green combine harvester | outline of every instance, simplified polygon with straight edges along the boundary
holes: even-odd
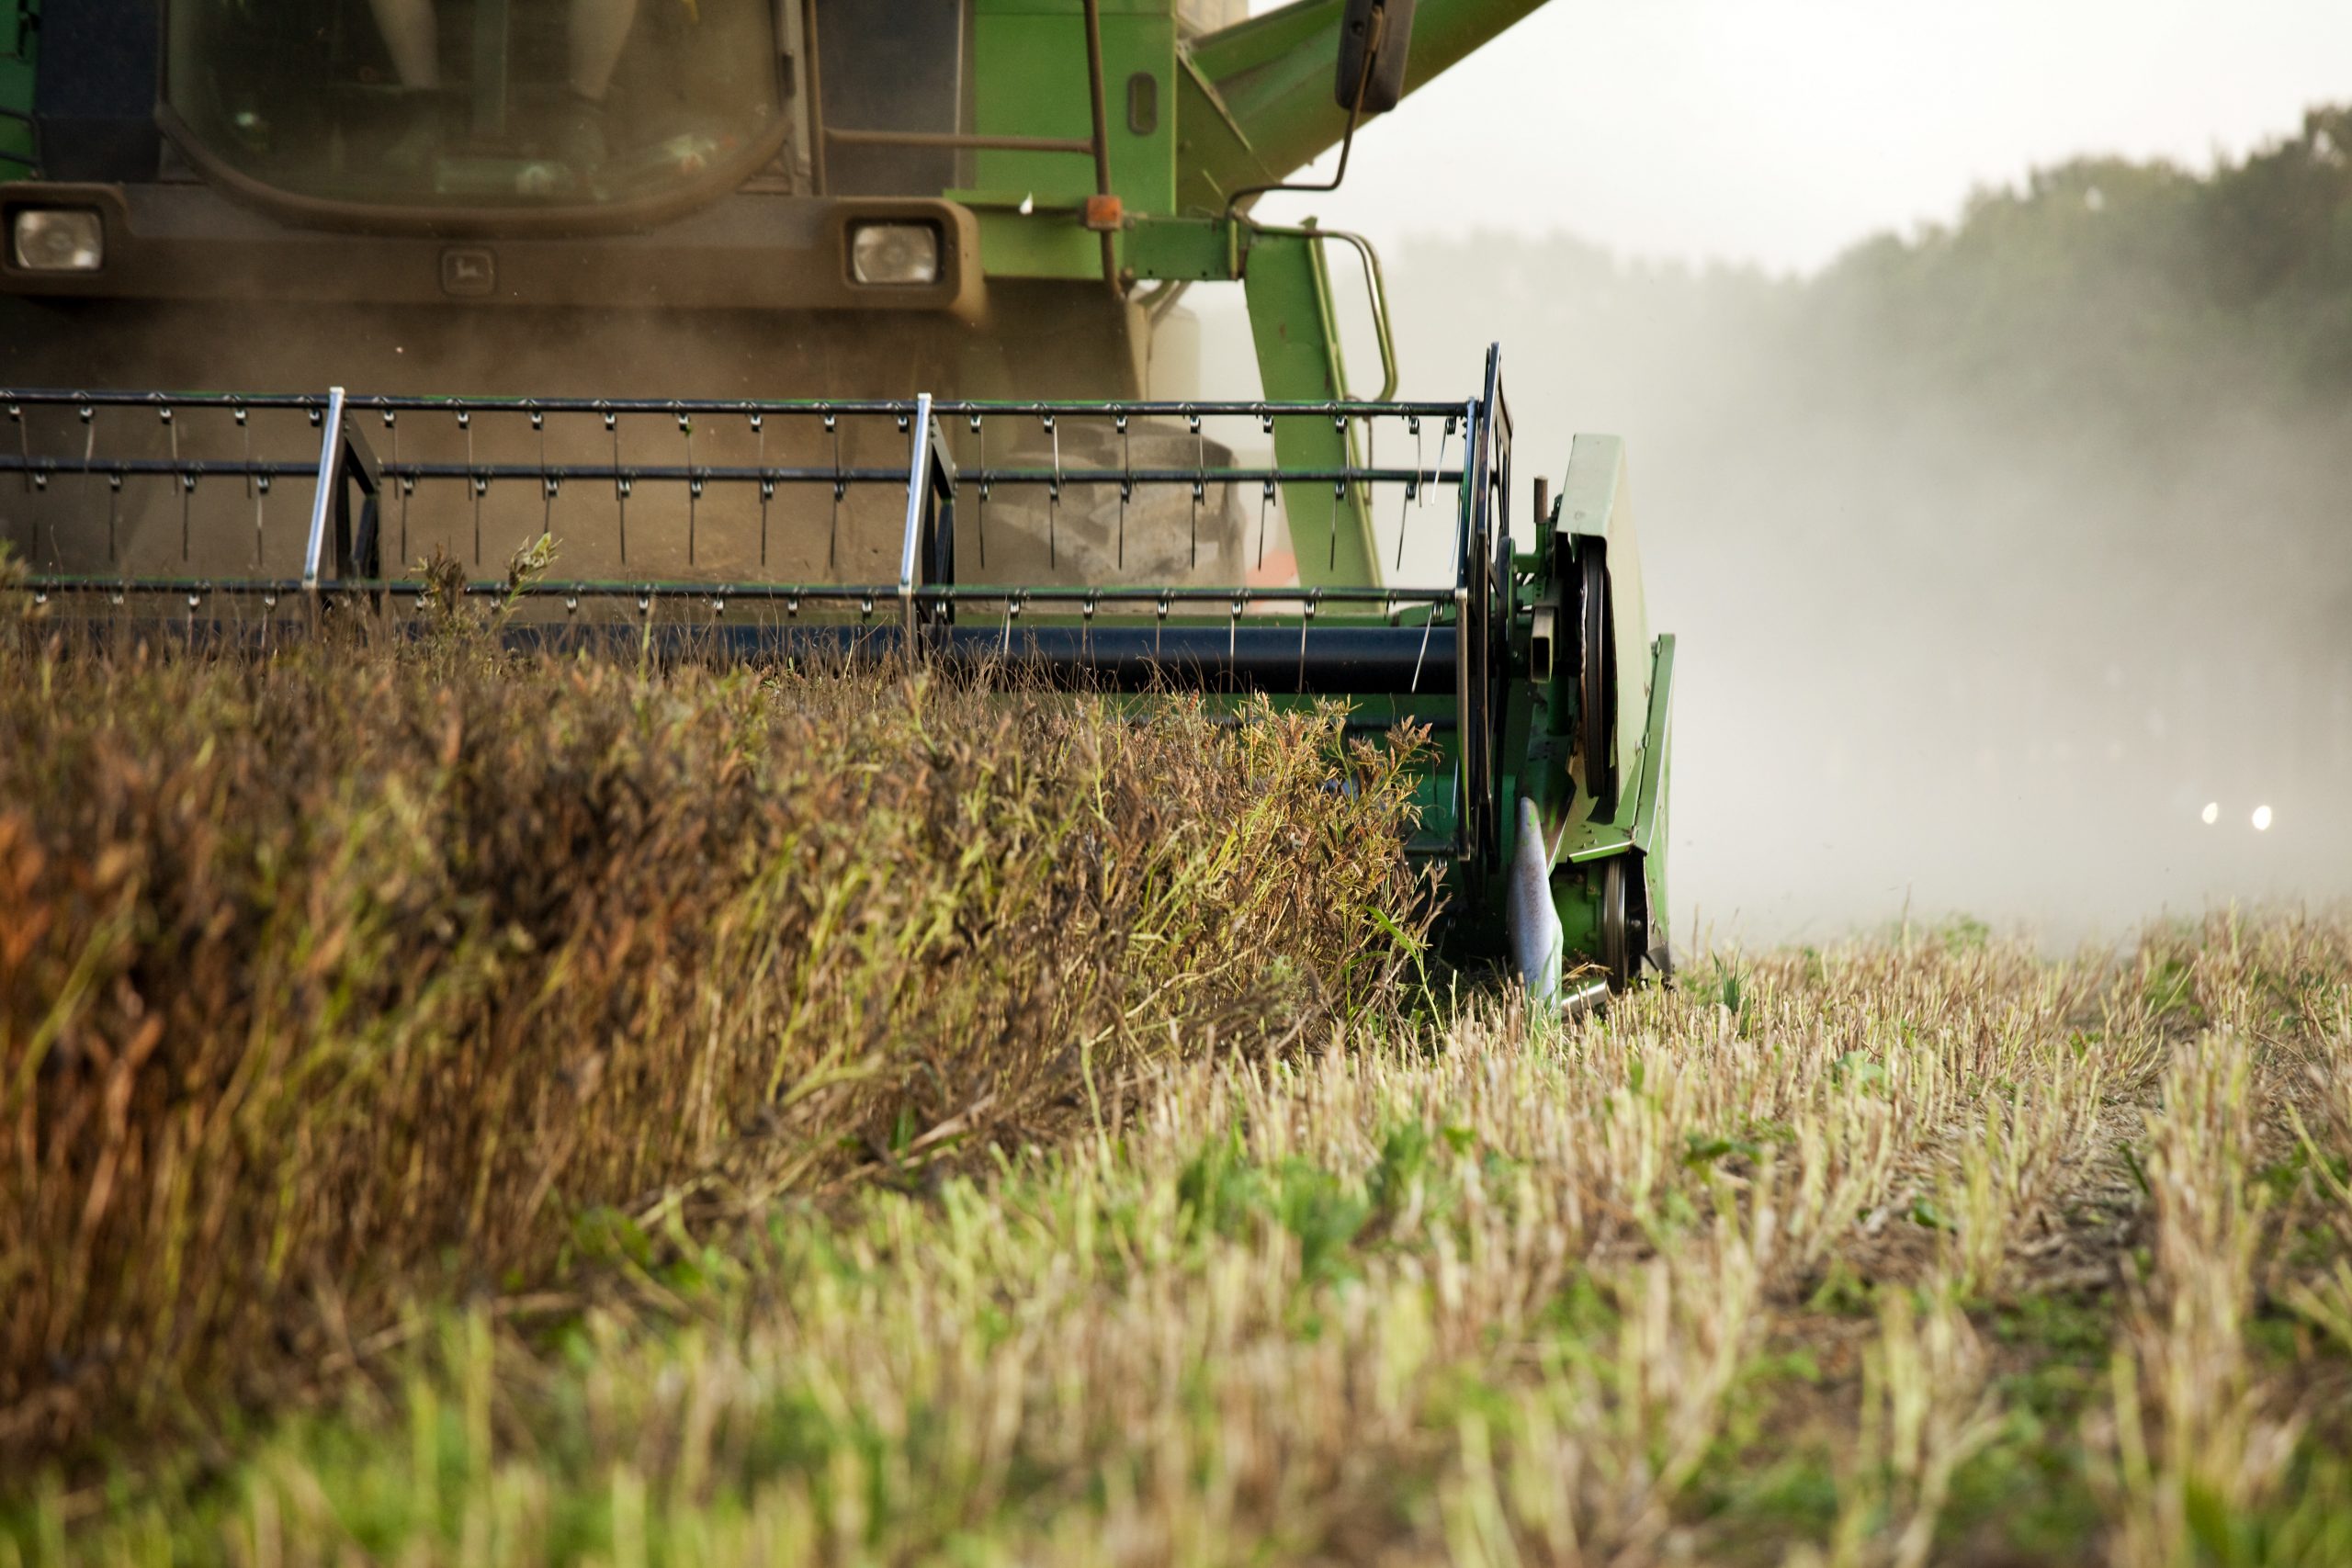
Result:
[[[1540,997],[1578,1003],[1669,964],[1665,875],[1673,638],[1648,631],[1620,443],[1581,436],[1521,480],[1498,352],[1456,400],[1399,401],[1377,258],[1359,236],[1250,216],[1295,175],[1380,113],[1532,10],[1534,0],[1305,0],[1258,17],[1216,0],[0,0],[0,536],[61,624],[116,622],[266,644],[342,616],[399,624],[419,613],[429,575],[522,602],[508,635],[550,642],[1021,663],[1078,686],[1344,702],[1356,733],[1428,727],[1419,852],[1445,867],[1447,946],[1460,961],[1508,963]],[[1203,400],[1188,288],[1242,287],[1264,400]],[[1365,396],[1342,362],[1341,308],[1368,312],[1380,383]],[[509,558],[549,535],[561,546],[552,571],[511,581]]]

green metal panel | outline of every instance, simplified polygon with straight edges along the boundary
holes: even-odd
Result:
[[[1092,134],[1083,8],[1078,0],[978,0],[975,29],[975,132],[981,134],[1084,140]],[[950,195],[981,210],[981,265],[992,276],[1091,279],[1102,273],[1100,240],[1080,223],[1083,202],[1096,188],[1091,159],[1070,153],[986,150],[976,154],[974,186]],[[1174,25],[1162,0],[1103,5],[1102,22],[1112,186],[1130,215],[1166,213],[1172,207],[1175,178]],[[1140,132],[1129,121],[1130,80],[1148,75],[1157,113]]]
[[[1251,238],[1245,276],[1245,292],[1264,394],[1269,400],[1326,401],[1346,396],[1346,379],[1317,240],[1304,231],[1261,231]],[[1321,482],[1285,483],[1282,493],[1303,583],[1379,584],[1383,580],[1368,516],[1357,495]],[[1278,460],[1285,468],[1335,468],[1356,463],[1353,426],[1342,431],[1321,416],[1277,419],[1273,434]]]
[[[1125,238],[1126,265],[1138,278],[1207,281],[1229,279],[1234,274],[1229,226],[1209,219],[1138,218]]]
[[[1649,850],[1658,791],[1662,789],[1663,769],[1649,753],[1652,741],[1662,739],[1670,707],[1673,637],[1661,635],[1655,649],[1641,659],[1641,682],[1646,697],[1640,713],[1639,770],[1633,787],[1621,789],[1617,812],[1611,818],[1583,818],[1573,823],[1562,837],[1555,858],[1559,863],[1579,863],[1632,849]],[[1589,797],[1579,792],[1578,802],[1589,805]]]
[[[1083,228],[1077,209],[1041,209],[1026,215],[1009,206],[989,206],[971,203],[977,207],[980,231],[980,254],[983,272],[991,276],[1094,280],[1099,288],[1103,270],[1099,235]],[[950,195],[967,200],[967,192]]]
[[[1656,666],[1651,682],[1652,704],[1645,736],[1640,804],[1636,813],[1634,838],[1642,853],[1652,929],[1661,942],[1671,931],[1666,884],[1670,837],[1669,806],[1672,743],[1671,702],[1675,637],[1662,634],[1657,640]]]
[[[1092,124],[1083,7],[1075,0],[978,0],[974,35],[975,132],[983,135],[1090,140]],[[1096,185],[1091,158],[1070,153],[984,150],[976,154],[974,187],[958,197],[996,213],[982,224],[982,261],[990,275],[1081,278],[1102,275],[1100,240],[1079,226],[1078,213]],[[1166,4],[1103,5],[1102,27],[1112,185],[1130,214],[1172,211],[1175,185],[1175,29]],[[1148,130],[1139,132],[1129,124],[1129,83],[1138,73],[1151,78],[1155,114]]]
[[[1176,100],[1179,120],[1180,210],[1218,212],[1234,189],[1280,181],[1341,140],[1347,121],[1332,93],[1343,0],[1305,0],[1194,40],[1188,47],[1193,69],[1182,77]],[[1541,0],[1418,0],[1405,89],[1414,91],[1534,9]]]
[[[39,0],[0,0],[0,182],[24,178],[30,173],[36,148],[29,118],[34,102],[34,58]]]
[[[1648,700],[1643,711],[1642,768],[1634,786],[1621,791],[1619,811],[1611,821],[1577,821],[1562,836],[1553,882],[1555,900],[1569,953],[1599,953],[1599,866],[1604,860],[1629,854],[1638,858],[1652,924],[1661,937],[1670,930],[1667,886],[1669,814],[1668,777],[1671,755],[1671,694],[1675,646],[1672,635],[1659,636],[1653,654],[1642,660]]]

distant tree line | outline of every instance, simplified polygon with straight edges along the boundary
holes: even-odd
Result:
[[[2134,436],[2162,434],[2165,422],[2216,406],[2252,412],[2324,407],[2352,389],[2352,106],[2310,109],[2297,131],[2201,173],[2165,163],[2086,157],[2033,173],[2020,186],[1976,191],[1953,222],[1869,238],[1810,277],[1774,277],[1748,268],[1630,261],[1570,234],[1538,240],[1487,234],[1408,240],[1398,257],[1399,315],[1417,377],[1459,380],[1464,340],[1498,337],[1524,379],[1530,358],[1570,356],[1613,378],[1607,401],[1639,400],[1653,367],[1684,379],[1695,355],[1724,373],[1751,359],[1764,367],[1778,399],[1799,394],[1868,407],[1928,390],[2036,421],[2104,412]],[[1549,365],[1538,376],[1577,375]]]
[[[1871,367],[1864,395],[1883,396],[1888,382],[1927,382],[1994,393],[2023,413],[2083,412],[2087,400],[2126,418],[2169,417],[2210,401],[2305,406],[2352,390],[2352,107],[2309,110],[2299,131],[2203,174],[2165,164],[2089,157],[2035,173],[2019,187],[1977,192],[1954,224],[1870,240],[1847,254],[1805,288],[1797,315],[1806,332],[1830,334],[1870,352],[1840,359]]]

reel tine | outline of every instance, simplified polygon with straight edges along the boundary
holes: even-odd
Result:
[[[538,473],[542,502],[541,538],[552,537],[552,507],[558,488],[552,479],[548,451],[545,413],[537,400],[527,400],[524,405],[530,427],[537,439]]]
[[[820,404],[824,428],[831,437],[833,468],[831,507],[828,548],[827,566],[829,574],[838,572],[838,542],[841,507],[845,488],[842,461],[841,434],[835,412],[830,406]]]
[[[1327,572],[1335,571],[1340,504],[1344,493],[1346,479],[1334,479],[1329,531]],[[1339,439],[1339,449],[1343,475],[1349,465],[1351,451],[1347,416],[1343,413],[1335,413],[1332,417],[1333,429]]]
[[[754,466],[761,470],[760,486],[760,538],[759,559],[763,571],[768,562],[769,520],[770,504],[775,494],[775,479],[766,473],[764,417],[762,411],[752,408],[749,413],[750,427],[755,438]]]
[[[28,495],[33,490],[28,430],[20,406],[12,400],[6,406],[7,416],[17,429],[21,456],[25,464],[20,481],[25,491]]]
[[[629,491],[628,479],[622,468],[620,441],[618,436],[616,414],[608,402],[600,401],[595,407],[601,414],[611,441],[617,513],[617,537],[620,564],[625,567],[628,563],[627,506]]]
[[[232,416],[241,436],[243,460],[247,465],[246,486],[249,496],[257,494],[256,476],[251,474],[250,468],[253,458],[251,429],[246,408],[241,402],[233,405]]]
[[[1345,479],[1334,479],[1329,526],[1329,557],[1327,562],[1327,571],[1336,570],[1337,540],[1340,524],[1339,516],[1340,505],[1345,488]]]
[[[1190,549],[1192,570],[1197,570],[1199,563],[1198,531],[1201,506],[1204,498],[1205,481],[1205,443],[1201,415],[1188,405],[1183,412],[1190,432],[1196,439],[1196,473],[1192,488]]]
[[[1057,570],[1057,518],[1062,482],[1062,469],[1057,424],[1053,415],[1048,412],[1041,414],[1045,428],[1052,440],[1052,476],[1048,494],[1048,525],[1049,570]]]
[[[1311,593],[1303,606],[1299,630],[1299,639],[1295,682],[1300,693],[1305,692],[1305,670],[1308,627],[1316,612],[1317,604],[1316,593]]]
[[[408,528],[409,504],[415,490],[415,478],[412,475],[401,477],[400,483],[400,497],[401,556],[404,570],[413,563],[409,554],[409,532]]]
[[[983,416],[976,411],[967,414],[969,428],[975,438],[977,458],[979,472],[976,527],[978,564],[983,570],[987,566],[986,545],[988,507],[990,487],[986,463],[986,439]]]
[[[1190,531],[1189,535],[1191,569],[1197,571],[1199,559],[1198,546],[1198,530],[1201,508],[1204,497],[1205,479],[1196,477],[1191,484]]]
[[[473,516],[473,563],[478,571],[481,564],[481,502],[487,487],[476,466],[474,439],[469,407],[460,402],[455,409],[457,422],[465,437],[465,467],[471,479]]]
[[[413,482],[402,475],[394,479],[399,497],[399,540],[398,558],[401,570],[405,570],[409,562],[408,543],[408,500]],[[395,411],[388,407],[381,410],[381,416],[390,439],[389,445],[391,455],[390,469],[398,469],[401,465],[398,422]]]
[[[692,418],[673,400],[672,408],[684,445],[684,465],[688,471],[688,501],[687,560],[690,567],[695,563],[698,504],[703,486],[701,479],[695,474]]]
[[[615,480],[618,514],[618,535],[619,558],[622,565],[627,566],[628,560],[627,506],[633,489],[632,478],[625,471],[617,471]]]
[[[1406,541],[1409,527],[1410,515],[1419,486],[1416,479],[1408,478],[1405,483],[1400,503],[1398,547],[1396,554],[1396,570],[1401,574],[1404,559]]]

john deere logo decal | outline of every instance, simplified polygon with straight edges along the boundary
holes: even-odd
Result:
[[[483,248],[452,248],[443,251],[440,260],[440,282],[444,293],[455,297],[477,297],[489,295],[495,288],[496,267],[494,254]]]

